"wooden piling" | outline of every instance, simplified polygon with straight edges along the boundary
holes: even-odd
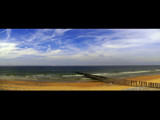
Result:
[[[140,86],[141,82],[140,80],[139,82],[139,86]]]
[[[137,81],[135,81],[136,83],[136,88],[137,86]]]
[[[158,83],[156,83],[156,88],[158,88]]]
[[[155,83],[155,88],[157,88],[157,83]]]
[[[151,87],[151,83],[149,81],[148,83],[148,87]]]
[[[145,87],[147,87],[147,82],[145,82]]]
[[[107,77],[95,75],[85,73],[77,72],[76,73],[84,75],[86,77],[96,80],[104,82],[109,82],[108,83],[112,82],[113,84],[126,85],[130,86],[143,87],[160,88],[160,83],[146,82],[131,80],[116,80],[118,81],[110,79],[107,78]],[[108,79],[108,81],[106,80]]]

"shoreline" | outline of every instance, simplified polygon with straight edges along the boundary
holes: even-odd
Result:
[[[14,81],[8,80],[10,81],[4,80],[0,80],[0,90],[7,91],[119,91],[128,90],[132,90],[133,86],[118,85],[101,82],[94,81],[88,82],[68,82],[70,83],[64,82],[47,82],[29,81]],[[160,75],[150,75],[148,76],[144,76],[134,77],[126,79],[127,80],[133,80],[149,82],[153,82],[160,83]],[[145,88],[145,90],[157,90],[155,89],[150,89]],[[135,90],[136,90],[135,86],[134,89]],[[138,88],[137,89],[138,91]]]

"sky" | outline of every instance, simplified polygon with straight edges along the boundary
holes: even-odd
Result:
[[[160,29],[0,29],[0,65],[11,65],[15,66],[20,65],[65,65],[160,65]]]

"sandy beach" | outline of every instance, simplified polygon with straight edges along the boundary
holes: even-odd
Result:
[[[24,91],[28,90],[26,91],[30,90],[33,91],[37,90],[35,91],[47,91],[45,90],[50,91],[59,91],[63,90],[61,91],[67,90],[67,91],[86,90],[84,91],[90,90],[88,91],[93,90],[118,90],[130,88],[130,86],[114,85],[101,82],[93,82],[77,83],[50,83],[34,82],[18,81],[0,81],[0,89],[3,90],[16,90],[21,91],[26,90]]]
[[[72,83],[64,83],[46,82],[38,82],[20,81],[12,81],[0,80],[0,90],[6,90],[13,91],[11,90],[18,91],[112,91],[129,90],[133,88],[134,87],[130,86],[120,85],[110,84],[102,82],[90,82]],[[135,77],[127,79],[128,80],[135,80],[142,81],[153,82],[160,83],[160,75],[154,75],[150,76],[145,76]],[[147,89],[145,87],[145,90],[150,90],[149,88]],[[134,89],[136,89],[135,87]]]

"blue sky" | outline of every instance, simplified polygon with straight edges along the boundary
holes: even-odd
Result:
[[[160,29],[0,29],[0,65],[160,65]]]

